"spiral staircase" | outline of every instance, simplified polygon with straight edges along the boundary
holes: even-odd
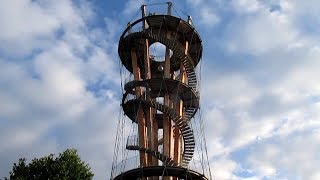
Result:
[[[139,131],[136,135],[128,137],[126,145],[126,150],[138,151],[141,157],[145,157],[140,160],[140,167],[123,172],[115,177],[110,177],[116,180],[125,179],[137,179],[142,178],[159,179],[159,177],[178,179],[208,179],[202,174],[187,168],[194,155],[195,147],[195,136],[192,128],[189,123],[199,109],[199,94],[197,90],[197,78],[195,69],[201,59],[202,53],[202,49],[201,38],[191,23],[177,17],[173,16],[169,14],[144,16],[127,26],[119,40],[118,53],[122,64],[128,71],[134,75],[134,80],[127,82],[124,86],[124,92],[121,105],[125,115],[140,127]],[[162,43],[166,48],[166,58],[162,61],[157,61],[150,55],[149,48],[153,43]],[[150,123],[157,123],[155,131],[163,130],[163,137],[165,134],[164,126],[168,124],[163,121],[169,121],[169,131],[173,134],[169,143],[157,134],[148,139],[145,135],[150,135]],[[169,149],[169,153],[159,149],[160,144],[165,148]],[[150,146],[150,141],[157,141],[155,146]],[[157,161],[148,160],[147,156],[152,157],[157,159]]]

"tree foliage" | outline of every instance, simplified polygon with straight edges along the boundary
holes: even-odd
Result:
[[[84,163],[80,158],[77,153],[77,149],[68,149],[62,153],[61,152],[57,158],[52,154],[38,159],[34,158],[29,164],[26,163],[26,159],[24,158],[19,159],[19,162],[14,164],[12,171],[11,170],[9,178],[5,178],[5,180],[41,180],[45,179],[56,180],[71,180],[75,179],[80,180],[87,180],[92,179],[94,175],[90,170],[89,165]]]

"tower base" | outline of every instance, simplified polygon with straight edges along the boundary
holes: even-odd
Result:
[[[133,169],[130,170],[120,174],[116,177],[115,176],[114,180],[123,180],[136,179],[144,177],[159,177],[163,176],[176,177],[180,179],[204,180],[208,180],[208,178],[201,174],[195,171],[186,169],[186,168],[174,166],[166,166],[168,167],[162,166],[147,166],[149,167],[144,167]]]

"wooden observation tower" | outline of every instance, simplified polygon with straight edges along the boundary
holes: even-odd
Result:
[[[124,145],[126,150],[132,152],[136,152],[136,160],[134,164],[127,163],[128,157],[122,159],[119,164],[114,156],[114,163],[112,168],[111,179],[119,180],[122,179],[166,179],[171,180],[184,179],[203,180],[208,179],[203,171],[199,172],[191,169],[189,165],[194,155],[196,146],[194,131],[191,125],[191,121],[199,109],[199,94],[197,88],[197,83],[196,68],[202,56],[202,42],[200,36],[194,27],[190,15],[184,20],[171,14],[173,4],[168,1],[165,14],[147,13],[147,5],[141,5],[141,11],[142,17],[132,23],[128,23],[127,27],[122,34],[119,41],[118,51],[121,62],[128,74],[129,79],[124,84],[123,98],[121,104],[125,117],[131,121],[136,130],[133,130],[124,143],[120,142],[126,132],[131,131],[118,125],[117,139],[115,149],[115,156],[120,153],[119,147]],[[163,54],[160,58],[151,52],[151,46],[155,44],[160,44],[163,48]],[[118,128],[122,128],[120,133]]]

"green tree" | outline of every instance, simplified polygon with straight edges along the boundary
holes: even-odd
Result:
[[[62,153],[61,152],[57,158],[52,154],[38,159],[34,158],[28,165],[25,158],[21,158],[18,163],[14,163],[12,171],[9,172],[10,174],[9,178],[5,177],[5,180],[49,180],[47,179],[54,180],[89,180],[93,178],[94,174],[90,170],[89,165],[84,163],[80,158],[77,153],[77,149],[68,149]]]

